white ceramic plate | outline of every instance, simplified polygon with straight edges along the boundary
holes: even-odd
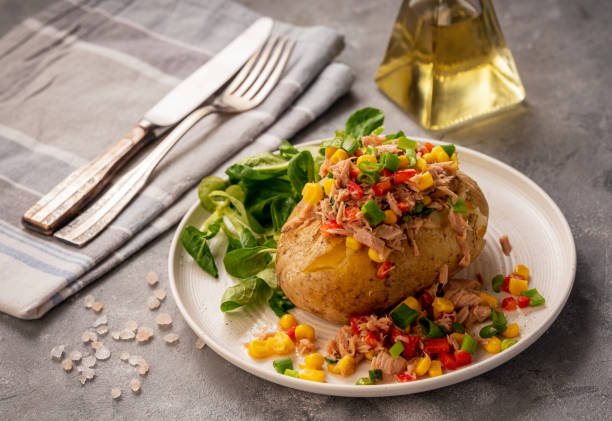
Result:
[[[489,355],[479,347],[472,364],[441,376],[407,383],[383,384],[371,386],[355,386],[356,379],[367,375],[369,364],[363,363],[352,377],[342,378],[327,372],[326,383],[310,382],[278,374],[272,366],[272,358],[257,362],[248,356],[245,345],[261,330],[277,331],[278,317],[266,306],[242,309],[231,313],[220,313],[219,306],[221,297],[225,289],[234,283],[224,270],[221,258],[217,259],[220,279],[214,279],[202,270],[178,243],[179,234],[185,225],[201,226],[208,214],[196,202],[179,224],[172,243],[169,256],[169,276],[172,292],[179,309],[190,326],[214,351],[235,365],[254,375],[288,387],[316,393],[345,396],[383,396],[409,394],[447,386],[473,377],[492,369],[509,360],[524,350],[543,334],[560,313],[570,293],[575,275],[576,257],[574,241],[568,224],[560,210],[548,195],[526,176],[497,160],[464,147],[457,147],[461,168],[479,183],[487,198],[490,208],[490,216],[485,248],[481,254],[463,274],[467,276],[481,272],[487,281],[497,274],[509,274],[516,263],[526,264],[531,270],[530,288],[536,287],[547,300],[544,306],[505,312],[509,323],[518,322],[521,333],[518,344],[496,355]],[[308,323],[315,328],[320,349],[334,336],[339,326],[295,308],[292,312],[300,323]],[[507,233],[514,247],[510,257],[503,256],[497,239]],[[221,257],[225,247],[225,239],[213,239],[212,252]],[[508,295],[493,293],[488,282],[490,294],[501,298]],[[294,366],[301,362],[300,357],[294,357]],[[417,139],[422,142],[429,139]]]

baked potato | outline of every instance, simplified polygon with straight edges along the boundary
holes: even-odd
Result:
[[[427,218],[430,222],[419,229],[414,238],[419,252],[417,257],[407,239],[402,240],[403,251],[394,250],[387,259],[395,266],[383,280],[376,275],[379,265],[368,257],[368,247],[362,247],[356,251],[345,247],[345,236],[329,236],[321,233],[321,218],[313,214],[317,210],[302,200],[292,212],[279,238],[276,260],[276,268],[280,286],[289,299],[298,307],[333,322],[346,323],[350,316],[368,314],[385,310],[411,295],[431,285],[437,278],[442,265],[447,264],[449,276],[463,268],[458,263],[464,258],[455,233],[449,222],[448,209],[430,214]],[[484,247],[484,239],[489,211],[485,197],[475,181],[462,172],[458,170],[456,194],[464,200],[467,210],[463,217],[469,226],[465,240],[469,248],[471,260],[475,259]]]

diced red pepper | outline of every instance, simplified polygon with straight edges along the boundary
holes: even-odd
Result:
[[[522,296],[518,296],[518,305],[520,308],[524,308],[528,306],[530,302],[530,298],[528,296],[524,296],[520,295]]]
[[[509,286],[510,276],[506,276],[504,279],[503,283],[501,287],[501,290],[505,292],[510,293],[509,288]]]
[[[410,202],[404,201],[401,201],[397,202],[397,204],[402,213],[405,213],[411,211],[413,207],[413,204]]]
[[[294,325],[286,332],[287,334],[294,343],[296,341],[295,336],[295,331],[296,325]]]
[[[354,155],[356,156],[360,156],[363,155],[363,152],[361,148],[357,148],[355,151]]]
[[[377,347],[379,343],[379,339],[374,333],[370,331],[365,337],[363,341],[373,349]]]
[[[334,235],[329,232],[331,230],[339,229],[343,229],[341,228],[343,227],[334,220],[328,220],[321,225],[320,229],[323,234],[328,235]]]
[[[421,308],[427,312],[428,316],[432,316],[433,312],[432,304],[433,302],[433,298],[430,294],[426,293],[421,293],[423,294],[419,295],[418,300],[421,306]]]
[[[421,156],[427,154],[425,153],[429,153],[429,150],[424,146],[423,146],[417,151],[421,153]]]
[[[375,184],[371,187],[376,196],[381,196],[385,193],[390,190],[392,186],[390,180],[386,180]]]
[[[385,177],[391,177],[393,174],[389,169],[385,168],[382,171],[382,175]]]
[[[394,184],[400,184],[408,182],[409,180],[417,174],[417,171],[413,170],[404,170],[402,171],[398,171],[393,174],[393,180]]]
[[[419,345],[420,339],[420,337],[415,335],[411,335],[413,336],[404,336],[408,338],[408,341],[402,341],[404,345],[405,349],[402,353],[403,357],[407,359],[413,358],[416,354],[417,349]]]
[[[358,168],[351,167],[351,168],[349,171],[350,176],[352,179],[356,179],[361,172]]]
[[[356,183],[352,181],[349,181],[347,185],[347,189],[353,199],[359,199],[363,197],[364,193],[362,188]]]
[[[457,365],[458,366],[462,366],[470,364],[472,361],[472,356],[468,351],[462,350],[456,350],[454,353],[454,358]]]
[[[402,373],[397,375],[397,378],[399,382],[409,382],[414,381],[414,378],[408,374],[406,373]]]
[[[427,148],[428,152],[431,152],[433,150],[434,146],[434,145],[428,142],[426,142],[424,146]]]
[[[345,209],[344,216],[346,221],[350,222],[354,222],[358,219],[361,212],[360,208],[355,206],[353,206]]]
[[[436,338],[432,339],[423,339],[423,351],[428,354],[432,354],[447,353],[450,351],[450,346],[448,340],[445,338]]]
[[[503,299],[502,304],[502,308],[507,311],[512,311],[516,310],[517,306],[517,303],[514,297],[507,297]]]
[[[385,279],[387,275],[392,268],[392,263],[389,261],[384,261],[379,267],[376,276],[381,279]]]
[[[458,366],[458,365],[455,359],[452,354],[445,352],[445,353],[440,353],[439,358],[444,368],[448,369],[449,370],[455,370]]]
[[[360,335],[359,324],[364,322],[367,320],[367,316],[353,316],[349,319],[351,327],[351,330],[354,335]]]

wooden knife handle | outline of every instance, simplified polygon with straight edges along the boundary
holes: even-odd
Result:
[[[73,172],[31,207],[23,216],[22,221],[25,227],[49,235],[69,221],[105,187],[119,169],[152,137],[154,126],[148,122],[143,120],[118,142],[105,152],[84,166]]]

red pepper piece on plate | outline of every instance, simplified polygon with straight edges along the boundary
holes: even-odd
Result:
[[[397,378],[399,382],[409,382],[414,381],[414,378],[408,374],[406,373],[402,373],[397,375]]]
[[[423,351],[428,354],[433,354],[448,353],[450,350],[450,346],[446,338],[435,338],[431,339],[423,339]]]
[[[385,279],[388,273],[392,268],[392,263],[389,261],[384,261],[379,267],[376,276],[381,279]]]
[[[529,306],[530,300],[531,299],[527,296],[520,295],[522,296],[518,296],[518,305],[520,308],[524,308],[528,306]]]
[[[402,171],[398,171],[393,174],[393,180],[394,184],[402,184],[407,182],[418,173],[414,170],[404,170]]]
[[[328,235],[332,235],[334,234],[329,231],[337,229],[342,229],[343,227],[334,220],[328,220],[321,225],[320,230],[323,234]]]
[[[510,293],[509,288],[510,276],[505,276],[504,279],[503,283],[501,287],[501,290],[505,292]]]
[[[517,303],[514,297],[507,297],[503,299],[502,304],[502,308],[507,311],[512,311],[516,310],[517,306]]]
[[[439,354],[439,358],[444,368],[448,370],[455,370],[458,366],[458,365],[454,357],[450,353],[446,352]]]
[[[347,189],[353,199],[359,199],[363,197],[364,193],[362,188],[356,183],[352,181],[348,181]]]
[[[386,180],[375,184],[372,186],[372,190],[373,190],[376,196],[381,196],[385,193],[390,190],[392,186],[390,180]]]
[[[456,350],[454,353],[454,358],[457,366],[462,366],[470,364],[472,361],[472,356],[468,351],[462,350]]]

